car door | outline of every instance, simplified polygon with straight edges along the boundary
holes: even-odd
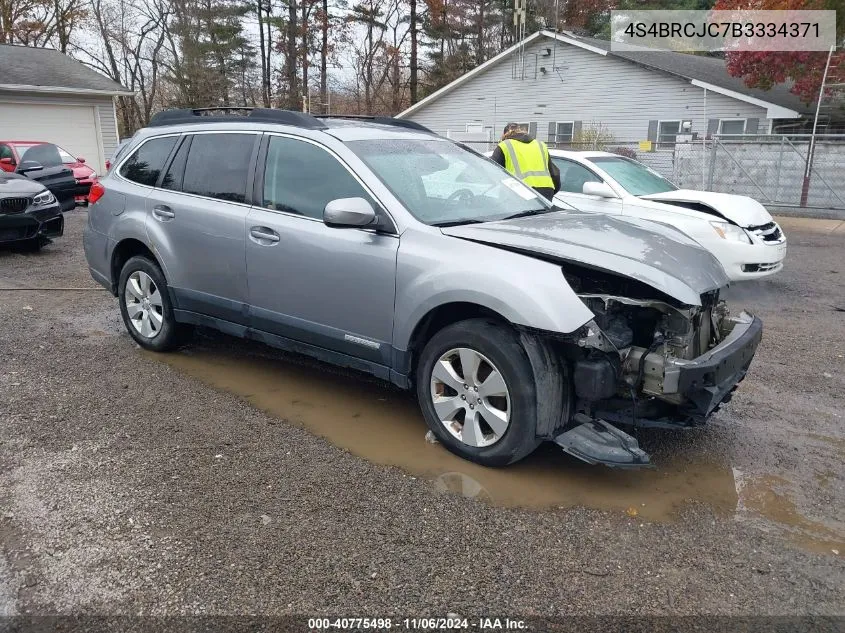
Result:
[[[245,260],[245,222],[249,211],[252,179],[260,134],[256,132],[200,132],[183,137],[158,185],[146,199],[148,234],[164,266],[178,309],[210,316],[237,324],[246,324],[248,295]]]
[[[618,198],[604,198],[599,196],[583,194],[583,185],[588,182],[604,182],[600,176],[585,166],[573,160],[557,157],[552,157],[554,164],[559,168],[561,187],[555,197],[569,204],[582,211],[612,214],[622,214],[623,210],[622,200]]]
[[[378,212],[384,214],[372,195],[335,154],[325,147],[309,140],[283,135],[265,135],[256,178],[256,204],[249,213],[246,226],[246,257],[253,328],[326,349],[389,366],[393,324],[398,235],[361,228],[332,228],[323,223],[323,211],[328,202],[341,198],[360,197],[369,201]]]

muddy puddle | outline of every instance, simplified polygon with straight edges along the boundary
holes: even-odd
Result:
[[[497,505],[532,508],[567,508],[577,506],[622,513],[648,521],[669,522],[686,503],[695,502],[707,504],[716,514],[776,524],[785,537],[802,548],[829,555],[845,555],[845,531],[842,526],[819,523],[802,515],[794,501],[800,494],[788,481],[775,476],[749,477],[721,462],[659,459],[658,468],[630,472],[586,465],[568,456],[550,443],[540,447],[532,456],[506,469],[487,469],[456,457],[439,445],[425,442],[426,427],[413,396],[352,372],[331,368],[249,344],[231,347],[200,344],[182,352],[166,355],[143,352],[147,357],[165,363],[212,386],[233,393],[266,412],[300,426],[365,459],[383,465],[396,466],[411,475],[430,480],[436,489]]]
[[[409,474],[431,480],[437,489],[498,505],[537,508],[581,506],[624,513],[651,521],[668,521],[689,501],[704,502],[720,515],[733,514],[738,503],[732,470],[728,464],[681,461],[660,464],[659,468],[635,471],[620,471],[583,464],[548,443],[524,461],[502,470],[478,466],[452,455],[440,445],[424,441],[427,429],[413,397],[398,390],[352,375],[280,358],[244,353],[243,349],[234,350],[200,347],[169,355],[147,354],[206,383],[235,394],[268,413],[304,427],[359,456],[376,463],[399,467]]]
[[[773,475],[768,475],[744,481],[739,477],[738,491],[740,491],[742,508],[780,525],[788,539],[803,548],[817,553],[830,554],[845,557],[845,535],[834,527],[812,520],[801,514],[792,498],[793,492],[791,483],[786,479]]]

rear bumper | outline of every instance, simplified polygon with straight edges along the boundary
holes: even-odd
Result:
[[[0,215],[0,243],[12,243],[29,240],[39,236],[50,238],[62,236],[64,227],[64,219],[60,208],[57,204],[46,208],[19,214],[7,215]]]

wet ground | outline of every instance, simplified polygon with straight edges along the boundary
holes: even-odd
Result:
[[[87,276],[80,240],[85,211],[69,213],[67,235],[33,256],[0,251],[0,289],[0,313],[0,612],[215,613],[478,613],[491,607],[505,614],[845,614],[845,429],[845,222],[784,220],[791,246],[787,268],[772,280],[737,285],[729,291],[729,303],[760,313],[767,329],[747,381],[707,428],[686,432],[640,431],[640,441],[658,467],[634,473],[584,465],[549,446],[512,468],[493,470],[467,463],[424,439],[426,428],[411,396],[363,376],[212,333],[202,333],[191,346],[175,354],[155,355],[139,350],[122,328],[116,302]],[[92,290],[26,290],[22,288],[87,288]]]

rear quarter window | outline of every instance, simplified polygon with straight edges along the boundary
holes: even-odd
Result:
[[[129,180],[147,186],[155,186],[170,153],[178,140],[179,136],[171,136],[167,137],[157,138],[149,140],[141,145],[120,168],[120,175]]]

